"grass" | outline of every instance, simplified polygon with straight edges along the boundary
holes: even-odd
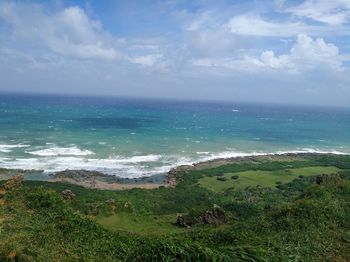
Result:
[[[121,213],[119,214],[114,214],[110,216],[101,216],[94,218],[95,221],[103,226],[107,229],[114,231],[124,231],[138,234],[143,235],[163,235],[181,233],[183,233],[187,230],[185,229],[174,225],[176,221],[177,214],[161,215],[160,216],[148,215],[149,216],[143,215],[142,216],[129,213]]]
[[[211,177],[207,176],[202,178],[198,181],[200,186],[213,191],[218,192],[223,192],[229,188],[233,188],[237,190],[245,189],[247,187],[254,187],[258,186],[267,187],[274,187],[278,184],[275,183],[281,182],[283,184],[288,183],[300,176],[312,176],[324,174],[328,174],[337,173],[340,169],[336,167],[330,166],[314,166],[312,167],[305,167],[301,168],[285,169],[270,171],[264,171],[260,170],[252,171],[237,172],[233,173],[225,173],[224,176],[228,179],[225,181],[221,181],[216,178],[218,177]],[[238,176],[238,179],[232,179],[233,176]]]
[[[26,181],[11,189],[4,188],[0,198],[0,261],[350,261],[350,156],[310,156],[304,160],[284,161],[277,159],[256,163],[242,163],[178,173],[178,185],[174,188],[162,188],[151,190],[138,189],[117,191],[101,190],[93,190],[69,184],[32,181]],[[185,218],[206,214],[216,203],[225,213],[227,220],[221,223],[194,225],[189,229],[175,226],[177,213],[182,213]],[[60,196],[60,192],[69,187],[77,196],[72,200],[66,201]],[[223,174],[227,181],[217,181],[217,174]],[[233,185],[236,190],[224,190]],[[316,180],[316,176],[321,174],[321,179]],[[207,185],[203,187],[203,181],[207,181]],[[230,177],[239,176],[236,180]],[[0,182],[1,187],[6,182]],[[276,189],[277,182],[281,182]]]

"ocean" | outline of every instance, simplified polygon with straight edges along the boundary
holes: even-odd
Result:
[[[187,164],[216,158],[290,152],[329,152],[341,154],[350,154],[350,109],[320,108],[226,102],[197,102],[148,99],[114,98],[42,95],[24,95],[0,94],[0,168],[43,170],[48,173],[69,169],[80,169],[100,171],[112,175],[131,178],[161,174],[178,165]]]

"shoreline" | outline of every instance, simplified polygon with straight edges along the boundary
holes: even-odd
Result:
[[[52,174],[45,174],[43,170],[33,170],[11,169],[0,168],[0,180],[5,180],[17,175],[22,175],[25,180],[32,180],[54,182],[59,182],[77,185],[93,189],[118,190],[123,190],[136,188],[149,189],[154,189],[162,186],[167,187],[175,187],[177,183],[176,173],[179,172],[212,168],[218,167],[223,165],[239,163],[247,163],[276,160],[283,161],[301,160],[313,157],[313,156],[330,155],[340,155],[335,153],[303,152],[280,153],[261,154],[212,159],[191,164],[185,165],[180,165],[170,169],[167,173],[138,178],[123,178],[109,175],[98,171],[78,170],[67,170],[56,172]]]

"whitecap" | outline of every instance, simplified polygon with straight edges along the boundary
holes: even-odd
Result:
[[[0,144],[0,152],[7,153],[11,152],[13,149],[17,148],[21,148],[30,147],[30,145],[24,144]]]
[[[71,146],[73,147],[53,147],[39,150],[31,151],[26,151],[26,153],[34,155],[43,156],[59,156],[66,155],[83,156],[95,154],[92,151],[88,150],[82,150],[75,146]]]
[[[329,154],[344,155],[350,155],[350,153],[343,152],[335,150],[332,150],[328,151],[310,148],[301,148],[303,149],[293,150],[280,151],[272,152],[257,152],[255,151],[247,153],[246,152],[228,151],[218,153],[214,153],[209,156],[201,158],[199,161],[207,161],[217,159],[223,159],[234,158],[252,156],[274,155],[292,154],[309,153]]]
[[[197,152],[197,157],[192,158],[181,155],[176,155],[140,154],[127,157],[117,156],[103,159],[88,157],[84,155],[79,156],[75,155],[56,155],[42,156],[27,158],[0,158],[0,167],[16,169],[29,169],[44,170],[48,173],[62,171],[67,169],[72,170],[82,170],[99,171],[110,175],[114,175],[127,178],[135,178],[160,174],[164,174],[174,167],[181,165],[190,165],[199,162],[222,158],[233,158],[238,157],[281,154],[292,153],[329,153],[347,155],[350,153],[340,152],[335,150],[327,151],[311,148],[302,148],[297,150],[270,152],[241,152],[233,150],[228,150],[223,152],[213,153],[206,151],[201,151]]]
[[[126,158],[118,158],[113,161],[115,161],[121,163],[133,163],[148,162],[152,162],[159,161],[162,156],[163,155],[148,154],[150,155],[144,155],[134,156]]]

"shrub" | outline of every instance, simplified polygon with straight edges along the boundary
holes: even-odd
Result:
[[[227,177],[223,176],[219,176],[221,177],[217,177],[217,180],[222,181],[227,181]]]
[[[232,179],[236,180],[240,177],[238,175],[234,175],[233,177],[232,175]]]
[[[63,201],[55,191],[48,190],[43,188],[37,188],[35,189],[30,191],[26,196],[27,201],[27,205],[29,208],[38,209],[44,209],[55,208],[59,207],[63,209],[64,203]]]

